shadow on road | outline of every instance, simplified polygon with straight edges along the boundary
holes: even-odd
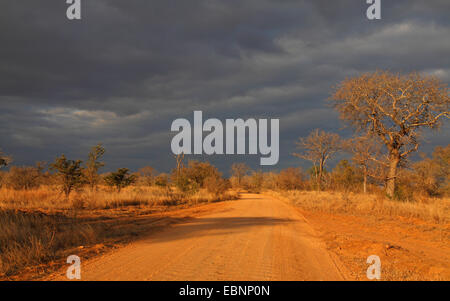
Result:
[[[191,237],[195,237],[227,234],[240,232],[252,227],[270,227],[275,225],[293,222],[293,220],[289,219],[262,217],[225,217],[221,218],[197,218],[186,220],[177,224],[163,232],[159,233],[152,238],[150,243],[170,241],[180,239],[185,239]]]

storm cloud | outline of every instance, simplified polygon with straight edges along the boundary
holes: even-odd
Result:
[[[203,110],[205,118],[280,118],[280,160],[275,169],[304,163],[290,155],[295,149],[294,140],[315,128],[349,134],[334,111],[325,104],[332,87],[347,77],[378,69],[386,69],[396,72],[417,71],[436,75],[448,84],[450,80],[450,52],[449,1],[382,1],[382,20],[368,21],[365,14],[367,7],[366,0],[319,1],[261,0],[234,1],[198,0],[125,1],[109,0],[82,1],[82,21],[69,21],[66,17],[67,4],[63,0],[17,1],[2,1],[0,13],[0,148],[14,157],[14,165],[31,164],[39,160],[51,161],[61,153],[74,158],[84,158],[92,145],[102,142],[106,149],[106,170],[121,167],[138,168],[148,164],[162,171],[169,171],[175,163],[170,150],[170,124],[174,119],[182,117],[192,119],[193,110]],[[246,161],[256,169],[259,156],[204,156],[193,158],[210,160],[226,171],[232,162]],[[434,146],[447,144],[450,139],[448,122],[441,131],[429,136],[421,151],[430,152]]]

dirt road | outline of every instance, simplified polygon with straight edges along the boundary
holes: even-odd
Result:
[[[266,196],[245,193],[240,200],[229,202],[218,211],[182,222],[171,226],[166,229],[105,255],[81,263],[81,280],[344,280],[339,268],[340,264],[327,253],[323,244],[300,213],[285,203]],[[63,275],[53,278],[53,280],[65,280]]]

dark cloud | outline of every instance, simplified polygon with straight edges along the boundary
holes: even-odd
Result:
[[[342,127],[337,116],[325,103],[332,86],[349,76],[379,68],[402,72],[415,70],[437,75],[446,83],[450,82],[450,31],[448,17],[450,6],[448,1],[382,1],[382,21],[368,21],[365,16],[367,5],[363,0],[324,1],[214,0],[130,1],[112,0],[83,1],[83,21],[68,21],[65,16],[66,1],[10,1],[2,3],[0,18],[0,148],[14,155],[16,164],[30,164],[37,160],[51,160],[61,152],[74,157],[84,156],[91,145],[102,141],[108,150],[106,160],[110,169],[122,166],[134,168],[148,164],[166,172],[174,164],[170,149],[170,125],[173,119],[180,117],[192,118],[193,110],[203,110],[205,117],[229,118],[250,117],[280,118],[281,138],[279,169],[298,162],[290,155],[294,149],[293,140],[317,127],[339,132]],[[256,168],[259,156],[209,158],[225,170],[233,160],[247,160]],[[439,133],[431,135],[423,150],[430,151],[434,145],[449,143],[448,126]]]

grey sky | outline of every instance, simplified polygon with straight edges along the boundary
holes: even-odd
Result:
[[[51,161],[62,152],[72,158],[85,158],[90,146],[102,141],[106,149],[106,170],[121,167],[138,168],[148,164],[162,171],[169,171],[175,163],[170,150],[170,124],[175,118],[184,117],[192,119],[193,110],[204,110],[204,118],[280,118],[280,160],[276,169],[303,163],[290,155],[294,150],[294,140],[317,127],[346,135],[350,133],[326,104],[332,86],[349,76],[377,69],[387,69],[397,72],[419,71],[437,75],[446,83],[450,83],[450,2],[434,0],[382,1],[382,21],[368,21],[365,16],[366,0],[319,1],[215,0],[163,0],[159,1],[117,0],[82,0],[82,21],[68,21],[65,15],[66,1],[40,0],[26,1],[2,0],[0,14],[0,149],[13,156],[15,165],[30,164],[39,160]],[[260,155],[252,156],[237,156],[193,157],[212,161],[225,172],[233,162],[245,161],[257,169]],[[429,136],[421,151],[429,152],[435,146],[449,143],[448,121],[440,132]]]

